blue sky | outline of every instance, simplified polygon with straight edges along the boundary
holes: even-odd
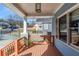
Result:
[[[10,18],[10,14],[12,16],[14,17],[11,17],[12,19],[16,20],[20,20],[24,19],[19,16],[15,16],[18,15],[10,9],[4,5],[5,4],[0,3],[0,18],[2,19],[6,19]],[[32,18],[28,18],[27,22],[31,23],[33,23],[31,22],[36,20]]]
[[[17,17],[17,19],[22,17],[17,16],[16,18],[16,16],[17,14],[4,5],[5,4],[0,3],[0,18],[5,19],[6,19],[10,18],[10,15],[15,16],[16,19]],[[14,17],[13,16],[13,18],[14,18]],[[21,18],[21,20],[22,20],[22,19]]]

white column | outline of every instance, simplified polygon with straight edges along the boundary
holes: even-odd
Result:
[[[23,20],[23,33],[21,33],[21,37],[25,37],[28,38],[27,26],[27,21],[25,20]]]
[[[27,24],[25,20],[23,20],[23,33],[26,33],[27,31]]]

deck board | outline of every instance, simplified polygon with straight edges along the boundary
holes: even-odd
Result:
[[[19,54],[19,56],[61,56],[62,55],[55,46],[54,46],[50,44],[45,44],[47,45],[35,45],[30,48],[26,49],[26,50]]]

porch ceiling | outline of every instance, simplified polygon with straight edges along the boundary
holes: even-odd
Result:
[[[61,4],[62,3],[41,3],[41,13],[37,13],[35,10],[35,3],[14,3],[13,5],[16,7],[22,12],[26,15],[31,16],[52,16],[54,14]]]

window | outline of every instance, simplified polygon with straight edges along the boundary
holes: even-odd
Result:
[[[59,39],[63,41],[63,42],[67,42],[67,28],[66,24],[67,26],[66,22],[67,24],[66,19],[66,15],[65,15],[60,18],[59,19]]]
[[[47,30],[48,30],[48,25],[50,24],[44,24],[44,29]]]
[[[71,40],[71,44],[77,47],[79,47],[79,9],[78,9],[74,10],[74,11],[70,13],[70,28]]]

